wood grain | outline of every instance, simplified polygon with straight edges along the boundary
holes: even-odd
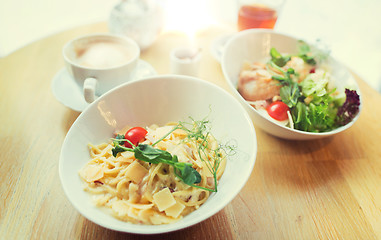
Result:
[[[352,128],[335,136],[320,140],[306,141],[289,141],[276,138],[256,128],[258,143],[258,155],[252,175],[238,196],[220,212],[201,223],[180,231],[159,235],[145,236],[116,232],[101,227],[85,219],[73,208],[64,195],[58,176],[58,164],[61,146],[67,132],[80,113],[66,107],[55,99],[51,90],[52,78],[64,65],[61,53],[63,45],[69,40],[82,34],[107,31],[106,23],[99,23],[63,32],[35,42],[5,58],[0,59],[0,200],[0,239],[274,239],[381,239],[381,121],[381,109],[374,105],[381,102],[381,96],[356,75],[361,90],[363,107],[360,118]],[[153,45],[141,54],[141,58],[150,63],[160,74],[169,73],[169,51],[175,47],[189,43],[188,37],[180,33],[170,32],[161,35]],[[200,77],[228,90],[219,64],[210,54],[210,43],[215,38],[227,30],[216,26],[199,33],[195,38],[203,51]]]

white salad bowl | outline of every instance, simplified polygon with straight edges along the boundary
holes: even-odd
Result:
[[[358,118],[361,112],[362,104],[356,117],[350,123],[328,132],[315,133],[292,129],[281,125],[267,116],[263,115],[248,103],[240,94],[237,89],[239,74],[245,61],[254,62],[263,62],[270,59],[269,54],[271,48],[275,47],[280,53],[297,54],[297,44],[300,39],[268,29],[250,29],[236,33],[226,44],[222,56],[221,63],[224,76],[233,94],[242,104],[250,115],[255,125],[259,127],[270,134],[281,138],[293,140],[305,140],[323,138],[343,131],[351,127]],[[330,56],[328,58],[329,64],[332,70],[331,74],[336,79],[335,83],[337,90],[344,92],[345,88],[355,89],[361,98],[361,95],[357,84],[354,78],[350,73],[343,65]]]
[[[250,176],[256,159],[257,145],[255,130],[251,119],[240,103],[230,94],[221,88],[211,83],[197,78],[172,75],[163,75],[144,79],[124,84],[106,93],[86,108],[76,120],[68,132],[62,147],[59,164],[59,174],[65,194],[76,210],[92,222],[109,229],[125,232],[140,234],[154,234],[174,231],[185,228],[198,223],[212,216],[226,206],[240,191]],[[78,172],[90,159],[88,144],[99,144],[107,141],[113,137],[113,133],[127,125],[132,126],[147,126],[154,124],[163,125],[172,121],[189,121],[189,117],[199,120],[206,118],[211,121],[211,133],[222,142],[232,141],[237,148],[236,154],[228,159],[225,171],[219,182],[218,188],[201,207],[177,222],[163,225],[141,225],[120,221],[94,205],[91,200],[91,196],[83,190],[83,183],[79,176]]]

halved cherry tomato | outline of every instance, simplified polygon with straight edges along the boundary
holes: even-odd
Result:
[[[269,115],[273,118],[279,121],[283,121],[287,119],[288,119],[287,111],[291,110],[289,108],[284,102],[280,101],[277,101],[272,103],[266,109]]]
[[[125,137],[128,140],[136,146],[142,139],[143,141],[147,133],[147,130],[141,127],[133,127],[126,132]],[[128,148],[132,148],[132,145],[126,141],[125,144],[126,147]]]

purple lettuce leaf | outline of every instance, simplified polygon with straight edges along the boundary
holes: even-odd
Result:
[[[345,125],[352,121],[354,117],[358,114],[359,110],[360,102],[360,98],[356,91],[354,90],[345,89],[346,99],[343,105],[342,106],[338,108],[337,117],[337,124],[341,126]]]

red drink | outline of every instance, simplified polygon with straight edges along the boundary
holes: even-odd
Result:
[[[272,29],[274,26],[277,20],[278,14],[277,16],[277,11],[273,9],[263,5],[244,5],[240,8],[238,16],[238,30],[241,31],[246,29],[255,28],[265,28]]]

